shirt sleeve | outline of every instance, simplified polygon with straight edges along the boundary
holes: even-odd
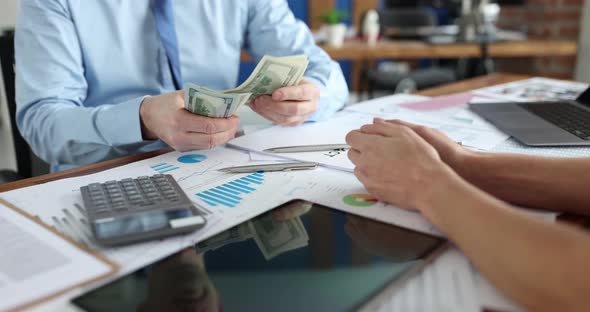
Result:
[[[84,73],[84,63],[81,49],[74,23],[69,12],[67,1],[51,0],[44,1],[21,0],[15,35],[17,123],[20,131],[36,154],[53,165],[59,164],[82,165],[118,156],[120,150],[122,156],[125,145],[136,145],[143,141],[142,136],[139,109],[144,97],[132,99],[122,103],[105,103],[96,107],[85,107],[84,103],[89,89]]]
[[[328,54],[315,44],[311,31],[303,22],[296,20],[286,0],[250,0],[249,5],[247,37],[247,49],[257,62],[266,54],[277,56],[285,56],[303,54],[308,56],[310,63],[304,77],[320,88],[321,94],[317,112],[310,117],[309,121],[317,121],[327,119],[344,106],[348,99],[349,91],[340,66],[330,58]]]

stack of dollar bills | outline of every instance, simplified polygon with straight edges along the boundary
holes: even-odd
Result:
[[[216,118],[226,118],[235,114],[241,106],[251,101],[261,95],[270,95],[279,88],[293,86],[299,84],[307,68],[309,62],[306,55],[301,55],[285,57],[274,57],[265,55],[257,65],[250,77],[242,84],[236,88],[223,91],[217,91],[190,83],[185,84],[185,108],[192,113],[204,116]]]

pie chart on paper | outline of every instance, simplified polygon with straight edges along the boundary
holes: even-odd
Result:
[[[200,154],[188,154],[182,156],[177,159],[180,163],[191,164],[199,163],[207,159],[208,158],[204,155]]]
[[[351,206],[360,207],[367,207],[375,205],[378,201],[378,199],[370,195],[366,194],[351,194],[353,195],[348,195],[343,198],[343,202]]]

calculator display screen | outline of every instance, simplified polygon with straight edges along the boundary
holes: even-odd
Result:
[[[141,214],[136,214],[126,217],[99,220],[95,221],[95,225],[96,235],[103,239],[147,232],[162,229],[169,227],[169,221],[171,220],[189,217],[194,215],[190,209],[176,209],[178,210],[158,211],[152,211]]]

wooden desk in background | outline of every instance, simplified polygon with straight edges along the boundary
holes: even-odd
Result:
[[[0,184],[0,192],[2,192],[67,178],[86,175],[102,171],[124,165],[141,160],[153,157],[171,151],[168,149],[128,156],[91,165],[83,166],[79,168],[41,176],[5,184]],[[464,81],[437,88],[430,89],[419,93],[423,95],[434,96],[466,91],[492,85],[510,82],[528,78],[527,76],[506,74],[494,74],[478,78]]]
[[[351,90],[360,91],[360,83],[364,66],[378,60],[386,59],[405,60],[430,59],[447,59],[478,58],[482,57],[482,49],[480,44],[474,43],[432,44],[420,41],[380,41],[374,46],[369,46],[363,42],[354,40],[345,42],[341,48],[334,48],[325,46],[321,46],[334,60],[352,60]],[[489,44],[489,56],[493,58],[520,58],[566,56],[575,56],[577,52],[577,43],[573,41],[539,40],[529,40],[500,42]],[[252,59],[247,53],[243,51],[241,61],[251,61]]]

